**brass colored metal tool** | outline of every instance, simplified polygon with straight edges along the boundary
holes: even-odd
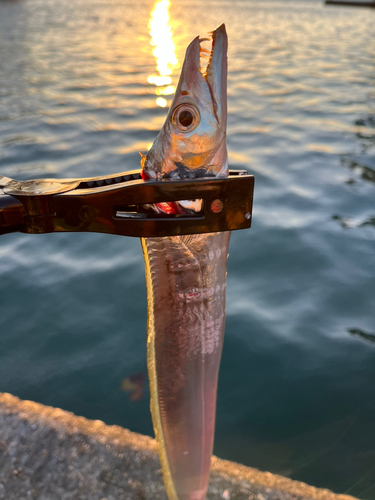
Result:
[[[137,237],[158,237],[238,230],[249,228],[251,223],[254,181],[254,177],[243,170],[231,170],[227,178],[210,177],[197,179],[169,180],[163,183],[151,180],[144,181],[141,177],[141,169],[108,176],[80,179],[41,179],[25,181],[17,181],[0,175],[0,235],[13,232],[34,233],[67,232],[94,232]],[[185,200],[201,200],[199,211],[190,210],[183,214],[158,214],[146,209],[151,204],[176,202]]]

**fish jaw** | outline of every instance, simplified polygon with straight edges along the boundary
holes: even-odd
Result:
[[[175,178],[179,179],[209,176],[228,176],[227,150],[226,145],[227,99],[227,36],[224,23],[212,33],[212,47],[206,73],[202,73],[200,62],[201,48],[201,39],[197,36],[188,46],[177,89],[170,109],[164,125],[148,154],[141,162],[144,178],[164,179]]]

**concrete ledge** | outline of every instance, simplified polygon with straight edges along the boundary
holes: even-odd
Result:
[[[62,410],[27,401],[22,401],[12,395],[0,393],[0,500],[166,500],[155,440],[116,426],[106,426],[102,421],[91,421]],[[318,489],[299,482],[213,457],[208,500],[230,499],[285,500],[311,499],[316,500],[354,500],[351,496],[334,494],[328,490]]]

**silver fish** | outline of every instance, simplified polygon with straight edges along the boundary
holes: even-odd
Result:
[[[148,331],[147,350],[153,424],[163,471],[164,480],[169,500],[202,500],[206,498],[211,456],[213,448],[218,374],[224,336],[226,269],[230,232],[197,235],[141,239],[145,259],[148,308]],[[143,178],[161,180],[228,175],[226,139],[227,104],[227,35],[223,24],[212,33],[212,46],[206,71],[201,70],[201,40],[198,36],[188,46],[177,90],[165,123],[147,156],[143,156],[141,161]],[[154,211],[176,213],[200,209],[196,199],[179,203],[164,203],[151,207]]]

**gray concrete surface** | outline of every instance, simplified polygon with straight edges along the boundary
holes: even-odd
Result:
[[[12,395],[0,393],[0,500],[166,500],[155,440],[116,426],[107,426],[101,421],[90,421],[59,409],[51,408],[32,402],[20,400]],[[354,498],[346,495],[336,495],[329,491],[315,488],[299,482],[213,457],[208,496],[208,500],[246,500],[250,499],[263,500],[348,500]]]

